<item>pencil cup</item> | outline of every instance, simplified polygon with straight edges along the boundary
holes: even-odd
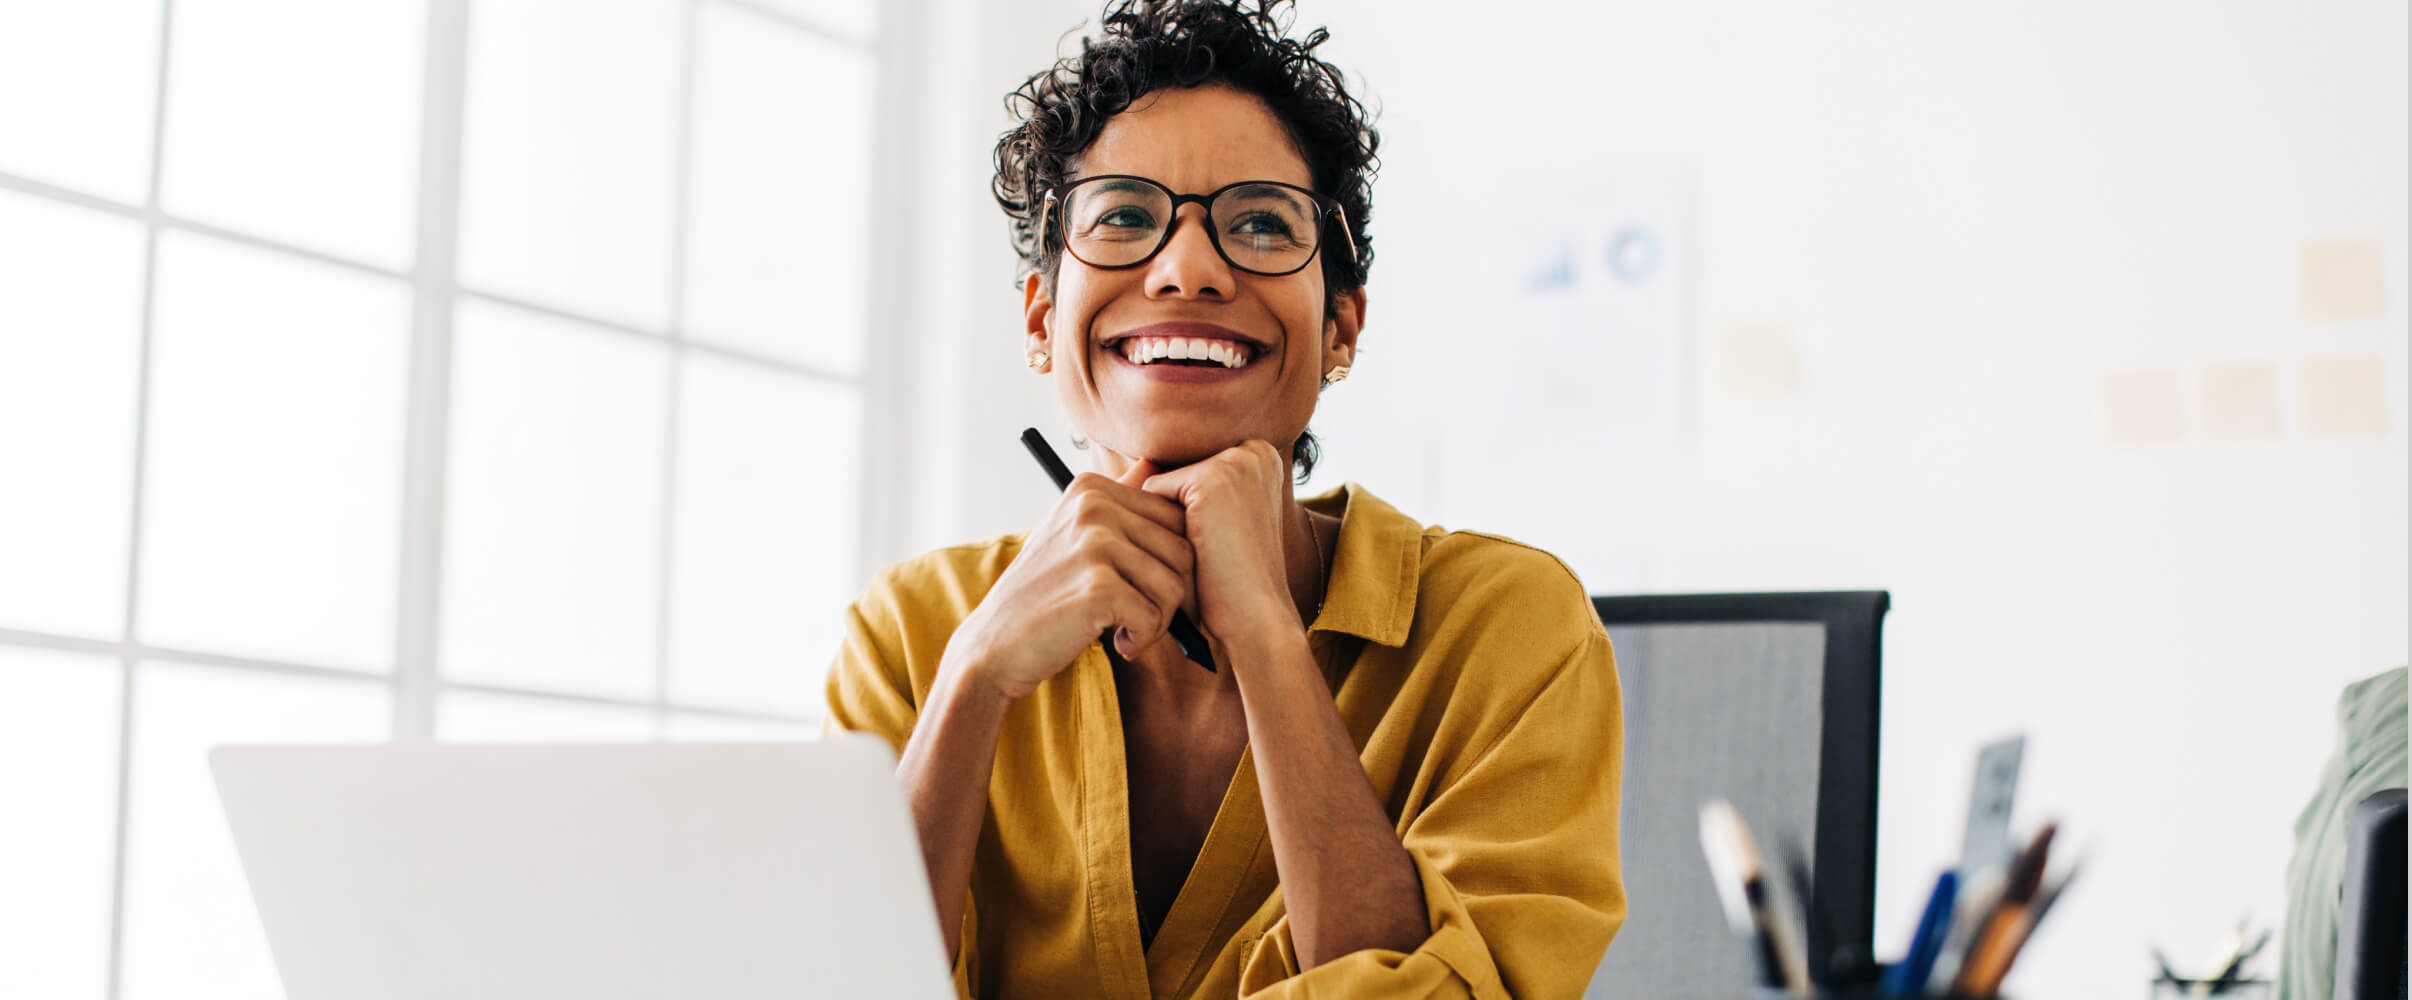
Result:
[[[1889,964],[1873,966],[1872,974],[1862,981],[1856,977],[1849,984],[1832,984],[1815,989],[1814,1000],[2014,1000],[2008,994],[1985,998],[1969,998],[1947,993],[1894,994],[1884,992],[1879,985],[1890,968]],[[1791,1000],[1790,994],[1771,988],[1761,988],[1754,996],[1754,1000]]]
[[[2195,998],[2220,998],[2224,1000],[2270,1000],[2274,995],[2273,983],[2266,980],[2232,980],[2224,984],[2209,980],[2181,980],[2159,979],[2151,984],[2150,1000],[2191,1000]]]

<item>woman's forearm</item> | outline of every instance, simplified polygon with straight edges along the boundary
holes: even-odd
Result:
[[[896,773],[914,818],[949,961],[956,957],[976,846],[984,821],[991,770],[1004,713],[1011,700],[972,679],[979,675],[973,664],[944,663],[902,753]]]
[[[1420,882],[1411,859],[1381,808],[1303,633],[1280,632],[1229,651],[1245,709],[1248,735],[1301,970],[1368,947],[1411,952],[1429,936],[1429,921]]]

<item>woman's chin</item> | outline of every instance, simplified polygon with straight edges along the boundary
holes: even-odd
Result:
[[[1143,429],[1123,437],[1132,448],[1127,454],[1137,458],[1143,458],[1164,470],[1179,468],[1201,461],[1240,443],[1245,438],[1228,431],[1209,431],[1203,428],[1181,427],[1168,427],[1155,429]]]

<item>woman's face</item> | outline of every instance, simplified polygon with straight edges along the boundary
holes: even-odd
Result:
[[[1064,254],[1052,290],[1036,275],[1025,282],[1027,350],[1052,355],[1052,381],[1069,418],[1096,449],[1105,471],[1117,474],[1141,457],[1167,468],[1193,463],[1246,440],[1263,439],[1287,456],[1311,417],[1324,370],[1350,363],[1364,310],[1363,290],[1344,295],[1327,317],[1322,254],[1347,253],[1338,228],[1328,230],[1316,260],[1294,273],[1275,277],[1241,271],[1223,260],[1209,240],[1204,205],[1191,203],[1179,207],[1169,242],[1153,259],[1136,267],[1103,271]],[[1311,188],[1309,169],[1268,107],[1255,98],[1222,86],[1152,92],[1112,119],[1072,168],[1070,181],[1108,173],[1155,179],[1178,194],[1205,194],[1239,181],[1272,180]],[[1161,335],[1240,344],[1247,360],[1241,367],[1134,363],[1127,355]]]

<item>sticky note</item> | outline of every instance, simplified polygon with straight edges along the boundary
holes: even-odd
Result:
[[[2197,382],[2203,436],[2213,442],[2235,442],[2274,438],[2280,433],[2281,413],[2278,365],[2266,362],[2208,364],[2199,371]]]
[[[2299,313],[2304,320],[2318,322],[2346,321],[2379,317],[2384,311],[2384,277],[2380,241],[2373,235],[2302,243],[2299,255]]]
[[[2385,436],[2388,424],[2384,394],[2384,372],[2382,360],[2374,355],[2304,359],[2300,384],[2301,428],[2306,436],[2329,438],[2353,438]]]
[[[2103,386],[2104,419],[2106,440],[2112,447],[2145,447],[2179,443],[2185,438],[2185,422],[2180,373],[2172,368],[2119,371],[2105,375]]]
[[[1799,386],[1799,371],[1790,325],[1780,322],[1756,322],[1730,325],[1725,329],[1722,344],[1722,382],[1728,391],[1741,396],[1771,398],[1792,394]]]

